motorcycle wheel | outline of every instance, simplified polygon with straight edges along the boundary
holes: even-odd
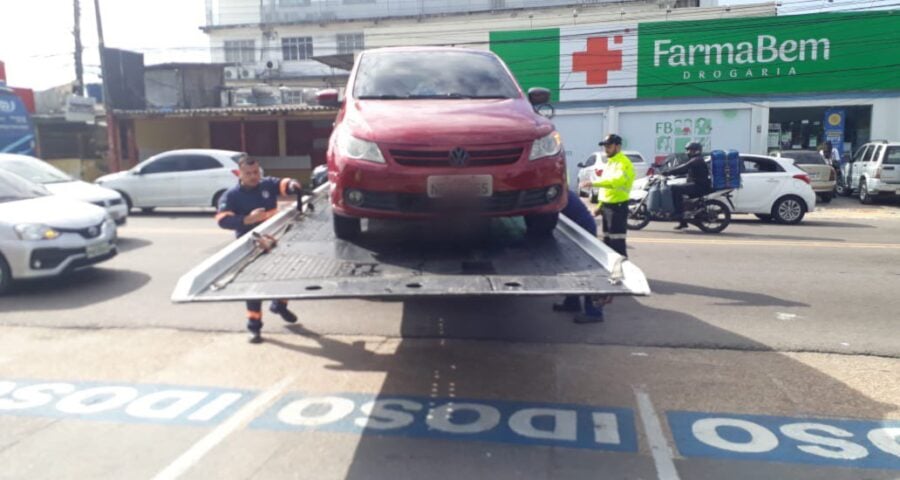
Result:
[[[717,200],[708,200],[704,205],[694,219],[694,224],[704,232],[709,233],[721,233],[730,223],[731,214],[729,209],[724,203]]]
[[[639,201],[630,199],[628,207],[629,211],[626,223],[627,223],[627,228],[631,230],[640,230],[647,226],[650,222],[650,216],[646,204],[643,204]]]

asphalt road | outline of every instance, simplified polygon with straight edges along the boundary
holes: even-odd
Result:
[[[605,324],[574,325],[567,315],[550,312],[551,298],[442,300],[424,299],[403,302],[313,301],[292,304],[301,324],[289,327],[276,318],[266,317],[267,344],[255,346],[245,344],[243,304],[174,305],[168,299],[178,277],[232,240],[228,233],[215,228],[210,213],[172,211],[132,216],[120,232],[120,256],[97,267],[60,279],[18,284],[0,305],[0,478],[120,477],[195,478],[460,478],[896,478],[900,473],[900,310],[900,206],[860,206],[855,200],[837,199],[796,226],[765,225],[752,217],[740,217],[721,235],[671,231],[673,224],[654,224],[629,236],[629,258],[645,271],[654,294],[645,298],[619,298],[608,308]],[[150,385],[243,392],[247,400],[205,425],[180,417],[134,421],[134,412],[96,414],[89,407],[107,397],[82,398],[81,411],[61,400],[74,388],[137,388],[140,397]],[[302,420],[314,414],[336,416],[349,401],[359,412],[366,401],[394,396],[407,399],[376,418],[389,419],[432,408],[394,430],[360,429],[358,422]],[[438,424],[441,402],[468,400],[482,416],[469,433],[454,423]],[[740,434],[719,429],[719,444],[701,441],[707,420],[690,415],[738,417],[756,426]],[[531,423],[540,432],[522,433],[521,415],[537,408],[556,411],[555,424]],[[790,433],[799,419],[819,419],[828,441]],[[14,389],[47,381],[66,383],[28,394]],[[307,410],[291,407],[305,396],[319,396]],[[577,429],[565,430],[570,409],[578,415]],[[495,409],[505,430],[488,428]],[[770,437],[758,428],[775,433],[778,446],[765,450]],[[611,436],[609,420],[620,428]]]

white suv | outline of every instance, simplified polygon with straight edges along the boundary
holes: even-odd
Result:
[[[900,195],[900,142],[893,142],[881,141],[864,144],[856,151],[851,159],[842,166],[842,177],[838,191],[845,195],[858,194],[860,202],[866,204],[870,203],[877,197],[896,196]]]

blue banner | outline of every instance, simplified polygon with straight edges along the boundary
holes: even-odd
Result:
[[[843,146],[846,115],[844,109],[826,109],[824,116],[824,133],[825,141],[830,141],[832,145],[839,153],[842,160],[845,155]]]

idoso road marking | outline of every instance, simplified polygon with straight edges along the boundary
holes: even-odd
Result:
[[[108,421],[201,425],[210,425],[223,421],[252,396],[249,391],[212,388],[182,387],[162,385],[142,385],[25,381],[0,381],[0,415],[33,416]]]
[[[900,470],[900,422],[889,422],[802,418],[675,411],[666,413],[679,452],[686,457],[701,457],[827,465],[854,468],[871,468]]]
[[[627,452],[637,452],[637,445],[633,411],[629,409],[541,403],[528,403],[488,400],[442,399],[426,397],[377,396],[357,394],[336,394],[323,396],[292,395],[282,400],[251,424],[251,428],[272,430],[325,431],[476,441],[591,449]]]

